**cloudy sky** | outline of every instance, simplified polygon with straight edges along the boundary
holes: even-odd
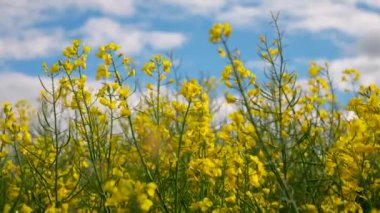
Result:
[[[183,76],[196,77],[203,75],[211,75],[218,76],[225,62],[218,57],[215,45],[208,43],[208,30],[214,22],[231,22],[234,32],[230,40],[232,48],[240,48],[244,60],[259,77],[262,73],[262,65],[257,55],[256,47],[259,34],[269,35],[273,32],[270,23],[270,12],[280,12],[280,24],[285,33],[286,54],[290,68],[298,72],[301,78],[306,78],[309,61],[326,61],[337,78],[339,77],[339,72],[346,68],[358,68],[363,74],[363,83],[380,83],[380,0],[374,0],[237,0],[68,0],[0,0],[0,103],[6,100],[14,102],[18,99],[25,99],[34,102],[40,89],[38,76],[43,75],[42,62],[52,63],[60,58],[61,51],[73,39],[81,39],[95,50],[98,46],[112,41],[120,44],[125,54],[135,57],[138,64],[143,63],[151,54],[173,52],[181,62],[180,72]],[[95,75],[96,60],[86,72],[89,78],[93,79]]]

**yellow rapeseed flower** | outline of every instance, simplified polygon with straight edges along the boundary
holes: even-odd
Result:
[[[147,186],[147,193],[150,197],[154,197],[155,191],[157,187],[158,186],[154,183],[148,183]]]
[[[279,54],[279,50],[276,48],[269,48],[268,52],[273,56],[275,56]]]
[[[216,25],[215,23],[209,31],[209,41],[212,43],[219,43],[222,38],[223,35],[226,39],[227,38],[231,35],[232,31],[232,29],[229,23],[223,23],[225,24],[218,23]]]
[[[153,84],[149,83],[148,82],[147,87],[149,90],[154,90],[154,88]]]
[[[50,67],[50,71],[51,73],[55,73],[59,72],[60,68],[58,64],[59,63],[55,63]]]
[[[25,204],[23,204],[20,211],[22,213],[30,213],[34,210],[32,208]]]
[[[225,24],[224,22],[223,28],[224,26],[223,31],[225,37],[230,37],[231,33],[232,33],[232,29],[230,24],[227,22]]]
[[[165,59],[164,59],[162,63],[163,65],[163,71],[167,73],[170,72],[171,64],[171,62],[169,60]]]
[[[322,69],[320,66],[319,66],[314,62],[312,62],[310,66],[309,73],[310,76],[312,77],[316,77]]]
[[[87,54],[87,53],[91,52],[91,47],[89,46],[84,46],[83,49],[83,53]]]
[[[146,194],[141,194],[139,195],[138,195],[137,199],[140,206],[140,208],[142,211],[143,212],[148,212],[153,205],[153,202],[149,199],[148,198]]]
[[[218,52],[221,58],[225,58],[226,57],[226,53],[223,48],[218,48]]]
[[[110,72],[109,74],[108,67],[105,65],[99,65],[97,70],[96,79],[97,80],[104,78],[106,78],[110,77]]]
[[[226,97],[226,99],[227,103],[231,104],[236,102],[237,100],[238,99],[231,94],[229,92]]]

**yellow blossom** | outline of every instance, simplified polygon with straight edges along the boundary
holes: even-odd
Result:
[[[147,87],[149,90],[154,90],[154,88],[153,84],[149,83],[148,82]]]
[[[218,52],[221,58],[225,58],[226,57],[226,53],[223,48],[218,48]]]
[[[83,53],[87,54],[87,53],[91,52],[91,47],[89,46],[84,46],[83,49]]]
[[[310,66],[309,73],[311,77],[316,77],[322,69],[320,66],[319,66],[314,62],[312,62]]]
[[[59,72],[60,68],[58,64],[56,63],[55,63],[51,66],[50,71],[51,73],[55,73]]]
[[[235,103],[237,99],[236,100],[236,96],[235,98],[232,94],[228,93],[226,97],[227,103],[232,104],[230,103]]]
[[[109,74],[108,67],[105,65],[99,65],[97,70],[96,79],[97,80],[104,78],[106,78],[110,77],[110,72]]]
[[[158,186],[154,183],[151,183],[147,184],[147,194],[151,197],[153,197],[155,193],[155,191],[157,187]]]
[[[164,59],[162,63],[163,65],[163,71],[167,73],[170,71],[171,66],[171,62],[169,60],[165,59]]]
[[[268,52],[269,50],[269,54],[272,54],[270,55],[275,56],[279,54],[279,50],[276,48],[269,48]]]
[[[234,194],[230,196],[226,198],[225,197],[225,201],[228,203],[235,203],[236,202],[236,198],[235,194]]]
[[[138,202],[140,206],[140,209],[144,212],[148,212],[153,205],[153,202],[149,199],[148,199],[147,195],[143,194],[139,194],[141,195],[138,195]]]
[[[22,212],[20,213],[30,213],[34,210],[32,208],[25,204],[23,204],[20,211]]]

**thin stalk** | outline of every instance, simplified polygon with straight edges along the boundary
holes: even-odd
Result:
[[[191,103],[191,99],[188,103],[187,108],[185,113],[183,122],[182,122],[180,135],[178,147],[177,152],[177,159],[175,171],[175,212],[180,212],[179,205],[179,192],[178,179],[179,167],[180,157],[182,145],[183,136],[185,128],[186,121],[190,107]]]
[[[59,143],[58,139],[59,135],[58,129],[57,116],[56,103],[57,101],[55,95],[55,89],[54,78],[53,74],[51,74],[52,92],[53,113],[54,121],[54,145],[55,150],[54,175],[54,180],[55,200],[55,206],[58,207],[59,207],[60,204],[58,200],[58,168],[59,148]]]
[[[280,175],[278,172],[270,154],[261,135],[258,131],[258,126],[256,123],[250,110],[249,103],[248,99],[244,91],[244,89],[236,67],[233,62],[234,61],[231,55],[231,51],[229,49],[225,39],[222,39],[222,43],[226,51],[228,59],[232,65],[233,71],[234,76],[235,76],[239,91],[242,96],[243,100],[243,103],[246,109],[248,115],[248,119],[250,122],[255,128],[256,137],[265,156],[268,161],[272,171],[275,175],[277,182],[280,186],[284,194],[291,204],[295,212],[298,212],[298,208],[296,203],[295,202],[292,197],[285,181]]]

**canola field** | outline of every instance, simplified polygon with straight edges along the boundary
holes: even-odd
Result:
[[[343,70],[342,82],[348,85],[349,100],[344,104],[340,101],[327,64],[310,63],[308,83],[299,85],[297,73],[288,70],[285,58],[281,32],[275,22],[275,32],[273,38],[260,36],[258,50],[261,58],[266,64],[265,79],[256,79],[255,71],[247,69],[237,50],[230,49],[229,39],[233,39],[233,30],[228,23],[214,23],[209,32],[209,41],[215,44],[215,50],[227,63],[219,76],[205,79],[172,79],[173,63],[170,57],[155,55],[141,67],[136,66],[133,59],[119,52],[120,47],[115,43],[106,44],[95,51],[81,41],[76,39],[63,52],[61,59],[52,64],[43,64],[44,75],[50,82],[41,81],[40,106],[35,110],[24,101],[13,104],[5,102],[0,108],[0,211],[5,212],[208,212],[216,213],[229,212],[378,212],[380,207],[380,89],[375,85],[359,85],[360,72],[354,69]],[[100,64],[96,71],[96,78],[101,86],[97,89],[87,85],[87,58],[95,54]],[[226,91],[222,102],[216,102],[214,94],[217,87],[223,87]],[[137,83],[136,72],[143,74],[147,80],[143,85]],[[218,106],[228,105],[233,111],[218,113]]]

